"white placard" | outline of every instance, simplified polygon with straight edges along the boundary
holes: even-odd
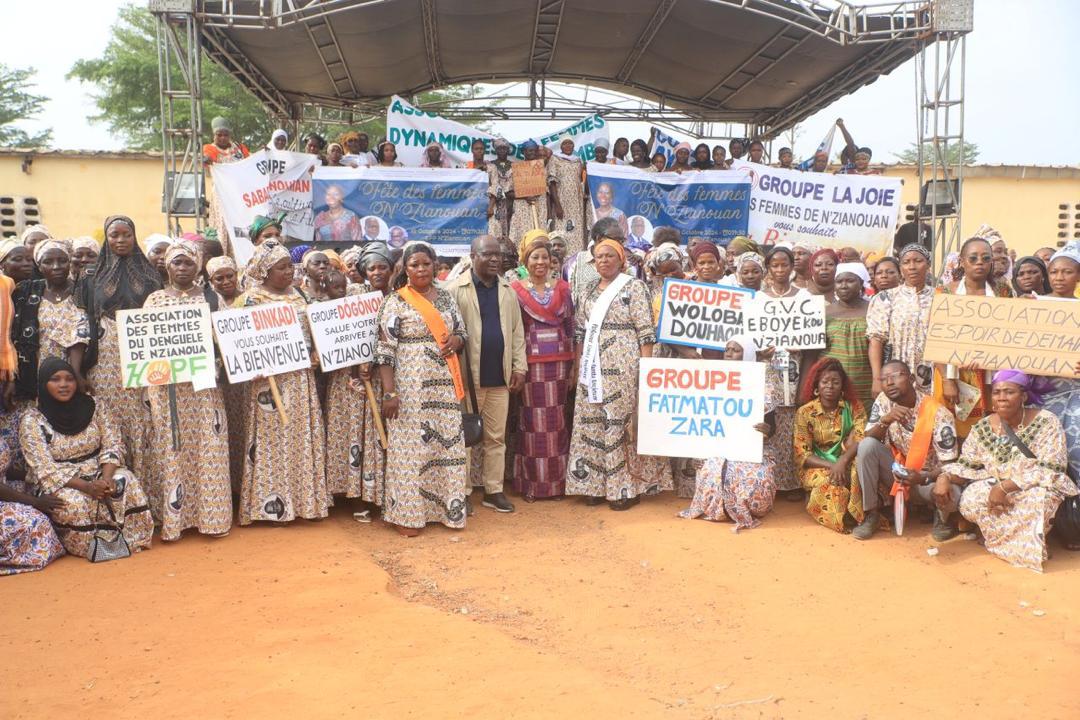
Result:
[[[729,338],[743,332],[745,327],[745,310],[750,304],[755,294],[753,290],[687,280],[667,278],[664,283],[658,327],[658,342],[712,349],[723,351]]]
[[[748,306],[745,315],[747,333],[754,339],[758,349],[770,347],[788,350],[817,349],[826,347],[826,335],[825,298],[820,295],[811,295],[805,292],[789,298],[772,298],[760,292]]]
[[[300,319],[294,307],[286,303],[271,303],[249,307],[219,311],[212,314],[211,321],[230,383],[244,382],[258,376],[267,377],[312,367]]]
[[[118,311],[116,316],[123,387],[132,388],[190,382],[196,390],[212,387],[216,384],[216,375],[214,345],[210,327],[210,307],[205,303]]]
[[[376,318],[384,296],[379,290],[362,295],[355,295],[308,305],[306,310],[315,346],[319,356],[321,369],[325,372],[373,361],[375,345],[378,333]]]

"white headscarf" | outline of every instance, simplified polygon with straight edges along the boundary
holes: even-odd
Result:
[[[279,137],[284,137],[287,145],[288,141],[288,135],[286,131],[280,128],[273,131],[269,142],[267,147],[271,149],[276,149],[274,145],[274,141]]]
[[[839,277],[842,273],[848,273],[856,275],[862,281],[864,288],[870,287],[870,276],[865,266],[861,263],[841,263],[836,266],[835,277]]]
[[[728,342],[735,342],[743,349],[743,356],[742,361],[747,362],[756,362],[756,358],[757,352],[754,340],[748,334],[739,334],[728,339]]]
[[[572,151],[570,155],[562,152],[562,144],[566,141],[575,142],[571,135],[565,133],[558,139],[558,150],[553,153],[553,156],[569,161],[578,161],[579,159]]]

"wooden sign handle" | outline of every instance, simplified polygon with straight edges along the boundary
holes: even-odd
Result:
[[[372,411],[372,416],[375,423],[381,446],[384,451],[387,449],[388,445],[379,404],[377,403],[372,385],[370,380],[363,380],[368,401]]]
[[[288,424],[288,417],[285,411],[279,390],[273,375],[267,378],[273,399],[282,423],[286,425]]]
[[[533,220],[533,229],[540,229],[540,224],[538,218],[538,212],[535,203],[530,203],[529,205],[531,212]]]

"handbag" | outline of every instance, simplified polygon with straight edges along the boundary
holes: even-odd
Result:
[[[99,563],[129,557],[131,553],[129,545],[123,535],[123,528],[121,524],[112,531],[99,528],[98,523],[102,505],[106,507],[111,520],[115,525],[115,515],[110,504],[98,501],[94,522],[95,529],[89,546],[88,560],[92,563]],[[111,539],[106,536],[111,532],[116,533]]]
[[[483,423],[482,416],[476,412],[470,413],[462,410],[462,431],[465,447],[472,447],[478,445],[483,437]],[[474,411],[478,409],[478,404],[476,396],[473,377],[469,362],[467,347],[462,353],[470,400]]]

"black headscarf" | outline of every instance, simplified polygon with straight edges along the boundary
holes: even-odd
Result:
[[[78,391],[66,402],[61,402],[50,395],[47,388],[48,381],[57,373],[65,370],[76,376],[71,364],[57,357],[50,357],[43,362],[38,370],[38,408],[54,430],[65,435],[76,435],[84,431],[93,420],[96,404],[93,398],[85,393]]]
[[[1047,268],[1045,264],[1040,258],[1033,256],[1026,256],[1017,260],[1013,270],[1012,285],[1018,296],[1023,294],[1018,284],[1017,277],[1020,267],[1025,264],[1033,264],[1039,271],[1042,279],[1041,286],[1035,289],[1036,294],[1041,295],[1047,295],[1051,293]]]
[[[114,215],[106,218],[104,225],[105,240],[95,266],[87,271],[80,280],[75,293],[76,305],[86,311],[89,323],[90,339],[83,361],[83,370],[88,372],[97,362],[98,343],[101,334],[100,321],[103,316],[114,319],[116,310],[140,309],[149,295],[163,286],[160,275],[136,242],[134,222],[126,216]],[[133,240],[132,254],[125,257],[118,256],[111,248],[108,241],[109,228],[116,223],[126,224],[132,230]]]

